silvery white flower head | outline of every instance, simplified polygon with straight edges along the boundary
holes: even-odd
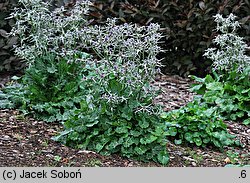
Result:
[[[15,53],[20,57],[24,59],[28,64],[32,64],[37,57],[48,54],[52,53],[58,56],[58,57],[62,57],[62,47],[64,50],[65,55],[72,56],[72,51],[76,50],[77,51],[75,47],[80,35],[78,33],[79,29],[86,21],[82,15],[87,13],[89,9],[89,5],[92,3],[88,0],[84,0],[76,3],[76,4],[69,13],[69,15],[65,16],[65,11],[64,7],[57,8],[51,12],[49,3],[41,0],[19,0],[19,3],[23,4],[23,8],[15,8],[13,12],[9,17],[16,19],[16,25],[9,34],[12,36],[18,36],[21,44],[15,47]]]
[[[238,36],[236,33],[237,28],[241,26],[240,25],[239,22],[235,20],[236,18],[237,17],[232,14],[230,14],[227,18],[223,18],[222,15],[218,14],[215,17],[215,21],[217,24],[217,31],[221,32],[223,34],[218,35],[213,41],[217,46],[218,44],[219,49],[215,48],[208,48],[205,53],[204,56],[205,56],[213,61],[213,69],[215,70],[224,71],[228,71],[237,70],[237,72],[242,72],[245,68],[250,67],[250,57],[245,54],[246,49],[248,49],[248,45],[245,43],[243,38]]]
[[[227,18],[222,18],[224,17],[220,14],[217,14],[213,17],[215,17],[215,21],[217,24],[217,31],[219,31],[223,33],[228,33],[231,28],[232,33],[233,32],[235,32],[240,25],[238,21],[235,20],[237,17],[231,13]]]

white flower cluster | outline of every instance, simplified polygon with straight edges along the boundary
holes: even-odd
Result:
[[[26,61],[30,64],[38,57],[49,53],[53,53],[59,56],[63,56],[71,58],[72,54],[72,50],[75,50],[76,44],[79,39],[78,31],[82,24],[86,23],[86,21],[82,15],[87,13],[90,5],[90,1],[86,0],[81,2],[77,2],[74,8],[68,14],[64,7],[58,8],[51,12],[49,9],[49,4],[44,2],[41,0],[19,0],[20,4],[21,2],[25,8],[21,9],[16,8],[9,18],[13,18],[17,19],[15,28],[13,28],[10,34],[12,36],[19,36],[21,45],[15,46],[15,53]]]
[[[215,21],[217,24],[217,31],[219,31],[223,34],[217,36],[213,41],[215,44],[219,46],[219,49],[215,48],[211,48],[207,49],[204,55],[205,56],[213,61],[213,68],[216,70],[224,71],[228,71],[237,70],[238,72],[242,72],[245,68],[250,67],[250,57],[246,55],[245,56],[245,52],[248,47],[248,45],[244,42],[243,38],[238,36],[236,33],[237,28],[240,26],[239,22],[234,20],[237,17],[232,14],[230,14],[227,18],[223,18],[222,15],[218,14],[215,17]]]
[[[115,25],[115,19],[111,20],[108,20],[106,26],[93,26],[82,30],[82,42],[87,44],[89,49],[93,49],[99,57],[97,64],[98,71],[103,79],[111,72],[116,76],[119,76],[119,80],[133,86],[140,86],[147,81],[152,80],[154,76],[157,72],[156,67],[160,67],[160,61],[156,58],[157,54],[162,50],[157,44],[161,37],[161,36],[158,32],[160,27],[156,24],[151,24],[150,26],[146,27],[129,24]],[[88,39],[84,36],[89,35]]]
[[[116,25],[115,19],[108,19],[106,25],[99,26],[99,25],[92,26],[82,29],[82,43],[89,49],[94,51],[99,59],[94,60],[90,60],[87,64],[96,69],[96,77],[94,81],[105,88],[109,88],[109,78],[111,75],[120,83],[124,85],[127,92],[127,96],[118,96],[118,95],[108,91],[102,97],[109,102],[119,103],[125,101],[139,89],[141,89],[143,94],[153,94],[154,96],[155,90],[150,86],[145,86],[146,83],[150,83],[155,77],[156,74],[159,73],[159,69],[155,69],[161,66],[160,61],[156,55],[162,50],[158,45],[159,40],[163,37],[158,33],[160,26],[157,24],[152,24],[148,26],[139,26],[131,24]]]

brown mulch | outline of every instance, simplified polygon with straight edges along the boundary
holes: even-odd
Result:
[[[97,166],[104,167],[128,167],[137,166],[135,167],[162,166],[153,162],[147,163],[139,162],[134,160],[123,158],[117,155],[104,157],[94,152],[70,148],[51,140],[52,137],[62,130],[62,125],[55,123],[46,123],[42,121],[38,121],[30,117],[25,117],[16,110],[0,110],[0,166],[63,166],[86,167],[84,166],[93,167]],[[183,146],[178,146],[170,142],[166,145],[170,156],[169,167],[188,167],[192,166],[207,167],[220,167],[230,163],[239,164],[250,165],[250,131],[249,127],[233,122],[225,122],[228,126],[228,130],[231,134],[235,134],[245,147],[226,148],[223,153],[212,147],[203,148]],[[187,79],[176,76],[168,76],[166,75],[158,78],[154,84],[158,86],[163,90],[162,94],[157,97],[156,102],[163,104],[166,111],[177,109],[193,99],[193,95],[188,89],[191,82]],[[9,75],[2,75],[0,78],[0,88],[11,79]]]

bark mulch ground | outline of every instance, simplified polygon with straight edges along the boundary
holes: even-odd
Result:
[[[91,151],[69,148],[50,139],[63,129],[59,123],[46,123],[42,121],[38,121],[30,117],[25,117],[16,110],[0,110],[0,166],[50,166],[94,167],[96,166],[105,167],[153,167],[161,165],[152,162],[148,163],[139,162],[134,160],[123,158],[118,155],[109,156],[105,157]],[[229,132],[237,136],[244,146],[243,148],[227,148],[222,152],[212,147],[202,148],[187,146],[178,146],[169,141],[167,147],[170,157],[170,163],[166,166],[173,167],[221,167],[227,164],[233,164],[250,165],[250,128],[235,122],[226,121]],[[156,98],[156,102],[163,104],[166,111],[177,109],[193,99],[193,95],[188,89],[191,82],[187,79],[176,76],[168,76],[166,75],[158,78],[154,84],[162,88],[163,92]],[[0,78],[0,90],[10,79],[10,75],[2,75]]]

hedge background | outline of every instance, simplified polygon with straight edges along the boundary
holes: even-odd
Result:
[[[102,23],[108,18],[115,17],[119,18],[120,22],[137,23],[141,25],[146,25],[152,22],[161,24],[162,32],[165,37],[162,41],[161,46],[167,51],[158,56],[163,58],[164,72],[176,73],[180,75],[186,75],[190,74],[203,75],[208,72],[211,62],[203,57],[204,50],[208,48],[211,44],[211,40],[217,35],[213,16],[217,13],[225,15],[233,13],[237,16],[242,25],[239,31],[240,36],[244,37],[249,46],[250,44],[250,0],[222,0],[218,1],[212,0],[191,0],[187,1],[181,0],[100,0],[93,0],[94,4],[91,8],[89,19],[93,24]],[[17,38],[8,38],[5,32],[9,32],[15,21],[5,19],[11,11],[11,9],[17,5],[17,0],[0,0],[0,71],[17,71],[22,69],[25,65],[13,55],[11,48],[16,42]],[[70,6],[74,4],[75,0],[53,0],[54,7],[63,5]]]

